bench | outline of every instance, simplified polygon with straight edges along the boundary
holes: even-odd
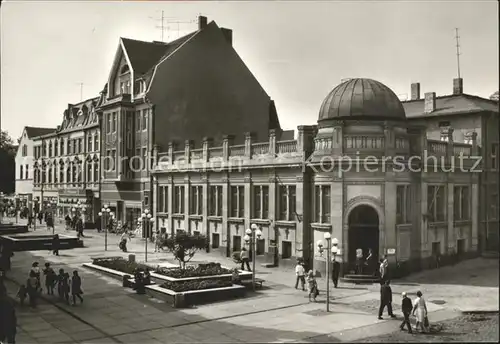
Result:
[[[261,289],[263,284],[264,280],[259,278],[255,278],[255,284],[256,288]],[[252,279],[244,279],[246,280],[242,280],[241,279],[240,284],[247,287],[249,286],[252,286]]]

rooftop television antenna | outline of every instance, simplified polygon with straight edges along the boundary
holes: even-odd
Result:
[[[459,32],[459,28],[455,28],[456,50],[457,60],[458,78],[462,77],[461,76],[460,69],[460,60],[459,56],[461,55],[460,48],[460,43],[459,38],[460,40]]]

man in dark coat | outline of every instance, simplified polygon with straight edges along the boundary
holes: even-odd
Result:
[[[340,271],[340,264],[338,261],[334,260],[333,259],[332,266],[332,280],[335,288],[337,288],[338,284],[339,275]]]
[[[384,308],[387,307],[388,313],[391,318],[395,318],[396,317],[393,313],[392,306],[392,290],[390,286],[390,281],[386,280],[384,284],[382,285],[380,290],[381,296],[381,301],[380,305],[378,318],[379,320],[383,320],[382,315]]]
[[[5,343],[14,344],[17,331],[17,319],[14,305],[12,301],[5,295],[1,295],[0,298],[0,342]]]
[[[407,297],[407,296],[406,292],[402,292],[402,311],[404,318],[404,319],[400,326],[400,329],[403,330],[405,325],[407,326],[408,332],[408,333],[412,333],[412,330],[409,317],[413,309],[413,305],[411,299]]]

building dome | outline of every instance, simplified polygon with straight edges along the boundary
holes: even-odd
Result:
[[[404,109],[396,94],[389,88],[380,82],[371,79],[359,78],[355,78],[344,82],[333,89],[328,95],[323,102],[319,113],[318,124],[325,125],[331,120],[406,120]]]

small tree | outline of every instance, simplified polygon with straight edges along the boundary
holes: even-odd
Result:
[[[186,265],[193,257],[196,251],[200,250],[205,249],[207,244],[207,240],[206,236],[198,234],[194,235],[189,233],[182,232],[167,238],[163,241],[162,246],[166,248],[168,251],[173,253],[175,259],[178,260],[181,269],[185,269]]]

